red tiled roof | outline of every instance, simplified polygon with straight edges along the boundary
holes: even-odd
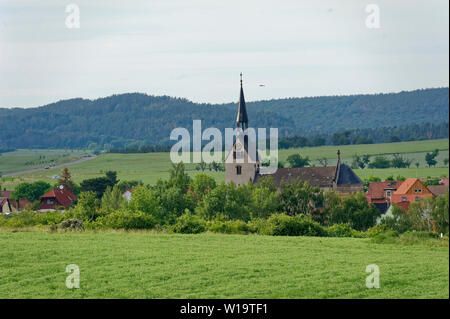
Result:
[[[443,185],[447,186],[448,188],[449,184],[449,178],[441,178],[440,180],[440,184]]]
[[[396,189],[401,185],[403,181],[399,180],[400,181],[393,181],[375,182],[371,182],[368,189],[366,196],[369,201],[374,202],[377,200],[385,200],[385,189]]]
[[[419,180],[418,178],[407,178],[400,186],[395,193],[396,194],[406,194],[410,188],[414,185],[415,182]]]
[[[56,188],[51,190],[45,194],[41,196],[41,200],[46,198],[48,199],[50,198],[55,200],[56,201],[55,206],[62,206],[66,207],[71,205],[74,199],[75,201],[76,197],[76,196],[67,190],[63,189]]]

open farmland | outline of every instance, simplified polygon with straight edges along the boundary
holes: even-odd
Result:
[[[367,169],[355,169],[356,174],[362,178],[367,178],[370,174],[384,179],[390,175],[396,176],[401,175],[407,177],[438,177],[449,174],[448,166],[444,166],[443,160],[449,157],[449,140],[445,139],[435,140],[378,144],[308,147],[295,149],[279,150],[279,160],[285,162],[287,157],[292,154],[299,153],[303,156],[308,156],[312,161],[312,165],[320,165],[317,160],[324,157],[328,159],[328,165],[335,165],[337,149],[341,150],[343,162],[351,165],[353,154],[368,154],[373,156],[383,154],[390,158],[389,154],[398,153],[407,158],[414,160],[410,168]],[[171,163],[169,153],[147,153],[145,154],[102,154],[93,160],[69,166],[74,180],[78,183],[85,179],[100,176],[107,170],[117,170],[119,180],[141,180],[145,183],[154,184],[160,178],[167,178]],[[1,184],[5,187],[12,188],[20,182],[29,182],[37,180],[42,180],[54,183],[53,175],[59,175],[61,168],[44,170],[37,172],[10,177],[4,177]],[[438,163],[436,167],[428,168],[424,160],[426,152],[430,152],[438,148],[440,152],[437,158]],[[12,153],[5,153],[0,158],[0,167],[7,167],[6,161],[13,160]],[[224,172],[217,172],[206,170],[207,174],[212,176],[218,181],[224,181],[225,177]],[[193,164],[187,164],[186,167],[189,175],[194,175],[198,172]],[[419,162],[419,168],[415,167],[414,162]]]
[[[229,235],[215,234],[179,235],[143,232],[49,233],[35,231],[21,232],[0,231],[0,298],[449,298],[449,247],[408,246],[387,244],[374,244],[368,239],[308,237],[280,237],[249,235]],[[369,289],[365,287],[366,267],[370,263],[380,267],[380,289]],[[80,289],[68,289],[65,285],[67,274],[65,270],[68,264],[77,264],[80,270]]]

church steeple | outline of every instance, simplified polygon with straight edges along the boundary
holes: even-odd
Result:
[[[237,126],[238,127],[245,131],[248,127],[248,118],[247,114],[245,101],[243,89],[242,73],[240,73],[240,94],[238,110],[236,122]]]

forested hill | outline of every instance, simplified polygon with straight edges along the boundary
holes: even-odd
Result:
[[[129,93],[92,100],[78,98],[61,101],[40,107],[24,109],[20,108],[0,109],[0,148],[82,148],[91,145],[119,147],[136,144],[154,145],[168,143],[171,130],[176,127],[184,127],[191,130],[193,119],[202,119],[202,128],[216,127],[222,130],[226,127],[233,127],[237,109],[237,103],[221,104],[197,104],[184,99],[165,96],[152,96],[136,93]],[[449,115],[449,88],[435,88],[388,94],[336,96],[278,99],[247,103],[250,127],[278,127],[280,137],[291,136],[310,136],[326,133],[332,133],[349,129],[360,129],[402,125],[416,123],[440,123],[447,120]]]

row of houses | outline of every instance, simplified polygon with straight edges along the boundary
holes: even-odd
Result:
[[[409,178],[405,180],[372,182],[371,181],[366,194],[367,201],[374,204],[380,211],[383,215],[394,204],[399,206],[406,211],[408,211],[410,204],[424,198],[442,196],[446,194],[449,188],[449,178],[441,178],[438,185],[432,185],[426,186],[423,180],[416,178]]]
[[[445,195],[449,189],[449,178],[444,178],[440,179],[439,185],[425,185],[424,181],[418,178],[409,178],[405,180],[371,182],[366,193],[366,198],[368,202],[374,204],[381,213],[384,215],[393,204],[397,205],[408,211],[410,204],[425,198],[433,196],[435,197]],[[71,206],[77,197],[62,186],[51,190],[40,197],[40,203],[38,211],[42,212],[66,208]],[[6,191],[0,192],[0,213],[9,214],[31,208],[32,204],[28,199],[21,199],[17,200],[11,198],[12,191]],[[127,201],[131,201],[132,190],[126,190],[122,195]]]
[[[66,208],[72,205],[75,200],[76,200],[76,196],[62,186],[51,190],[46,193],[40,197],[40,202],[38,211],[44,212],[49,211]],[[23,210],[32,208],[32,202],[27,199],[20,199],[18,200],[11,198],[12,192],[10,191],[4,191],[0,193],[0,213],[9,214],[14,212],[18,212]]]

